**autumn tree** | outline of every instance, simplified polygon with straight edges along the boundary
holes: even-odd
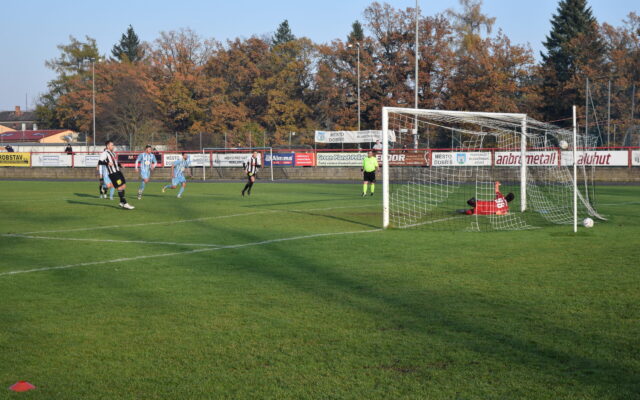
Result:
[[[84,132],[89,132],[89,117],[80,110],[69,109],[64,111],[61,107],[60,99],[72,91],[79,81],[86,81],[91,79],[91,70],[90,63],[98,61],[100,57],[95,39],[85,36],[85,41],[81,41],[70,35],[70,43],[56,46],[60,51],[59,57],[46,61],[45,65],[58,75],[48,83],[48,92],[41,96],[36,107],[36,113],[42,126],[53,127],[62,127]]]
[[[161,32],[160,37],[154,42],[148,57],[148,62],[151,66],[150,71],[153,81],[157,82],[159,92],[160,108],[165,125],[169,131],[177,133],[179,138],[183,145],[190,140],[192,135],[199,133],[200,127],[193,124],[203,119],[207,112],[202,106],[202,96],[208,92],[204,89],[207,84],[207,78],[204,73],[205,65],[214,52],[219,43],[214,40],[203,39],[196,33],[190,29],[181,29],[177,31]]]
[[[261,123],[268,131],[273,133],[272,140],[274,144],[284,144],[290,132],[311,131],[314,125],[311,108],[308,104],[311,98],[311,92],[313,81],[314,62],[316,55],[316,47],[309,39],[303,38],[279,44],[271,50],[265,64],[267,71],[266,77],[257,80],[252,93],[256,98]]]
[[[483,27],[487,34],[491,34],[496,18],[485,15],[482,11],[483,0],[458,0],[463,10],[457,11],[454,9],[448,9],[446,13],[452,22],[453,28],[457,33],[457,46],[459,52],[464,52],[476,48],[481,40]]]
[[[632,112],[631,106],[640,104],[640,17],[632,11],[623,22],[622,26],[617,27],[604,23],[601,27],[601,33],[605,47],[606,63],[609,74],[594,82],[594,105],[598,114],[603,118],[610,111],[606,100],[609,95],[609,82],[611,86],[611,124],[606,126],[613,126],[613,132],[605,130],[605,125],[602,126],[603,135],[609,134],[609,140],[606,144],[625,145],[637,145],[640,141],[640,137],[633,137],[637,132],[637,112]],[[613,140],[616,136],[620,139],[615,144]],[[631,98],[635,93],[636,99]],[[614,131],[620,135],[613,135]]]
[[[206,75],[212,79],[223,79],[225,85],[220,87],[220,100],[211,111],[211,120],[206,130],[220,137],[226,133],[228,142],[234,145],[244,145],[248,134],[259,136],[251,142],[264,143],[263,137],[266,130],[259,122],[259,118],[265,111],[267,107],[263,98],[254,91],[256,82],[267,78],[270,72],[266,64],[269,60],[270,44],[266,41],[255,36],[244,40],[238,39],[227,41],[226,46],[220,46],[209,60],[205,68]]]
[[[131,63],[117,63],[111,62],[106,64],[101,68],[100,75],[107,85],[108,90],[103,104],[101,104],[99,118],[102,130],[112,139],[129,144],[131,148],[140,147],[152,141],[152,135],[164,132],[161,122],[161,116],[159,112],[159,92],[155,82],[151,80],[146,66],[136,66]]]
[[[482,35],[482,28],[489,34],[495,20],[482,13],[482,1],[460,0],[462,9],[459,13],[450,9],[447,13],[451,19],[456,38],[455,42],[457,46],[455,70],[448,87],[446,106],[448,109],[464,111],[511,112],[523,112],[532,106],[533,94],[534,89],[528,77],[533,69],[535,62],[531,48],[515,45],[501,32],[494,37]]]

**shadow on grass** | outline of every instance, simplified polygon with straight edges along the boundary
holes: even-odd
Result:
[[[74,193],[74,196],[84,198],[90,198],[99,199],[99,196],[97,195],[93,195],[85,193]]]
[[[251,206],[245,206],[248,207],[254,208],[257,207],[267,207],[271,206],[290,205],[305,204],[312,203],[331,202],[335,202],[335,199],[331,198],[333,199],[328,199],[320,200],[316,199],[312,200],[308,200],[289,202],[272,203],[249,205]]]
[[[367,277],[355,278],[346,265],[344,269],[332,268],[319,264],[312,254],[287,249],[287,244],[272,244],[257,251],[243,251],[241,265],[242,271],[260,277],[278,281],[291,288],[320,298],[324,301],[338,303],[343,307],[353,307],[377,320],[381,330],[406,330],[422,336],[426,346],[430,336],[437,336],[453,349],[462,348],[478,354],[478,364],[485,360],[507,366],[518,365],[536,375],[536,385],[542,385],[550,379],[566,390],[572,390],[579,396],[594,391],[601,397],[624,399],[633,398],[638,394],[638,369],[615,360],[588,356],[589,350],[580,353],[562,347],[563,343],[607,343],[608,339],[590,331],[582,334],[557,325],[532,305],[519,303],[511,299],[500,301],[468,291],[447,292],[430,290],[414,285],[411,281],[394,282],[393,290],[385,290],[385,286]],[[229,234],[243,236],[247,243],[258,242],[262,239],[246,232],[229,229]],[[540,332],[540,327],[531,325],[533,321],[542,321],[546,332],[544,340],[533,340]],[[209,265],[202,265],[202,273],[211,273]],[[616,344],[612,343],[609,353],[614,355]],[[200,264],[194,264],[194,269],[198,269]]]
[[[105,200],[103,199],[103,203],[92,203],[79,201],[71,200],[67,200],[67,203],[72,204],[89,206],[102,207],[111,208],[115,208],[119,209],[118,203],[113,204],[113,202],[109,201],[109,203],[104,202]],[[114,197],[114,201],[116,201],[115,199]]]
[[[341,217],[334,215],[329,215],[320,213],[312,212],[308,212],[296,210],[289,210],[285,212],[304,215],[320,217],[338,221],[345,222],[362,226],[375,229],[382,227],[379,225],[375,225],[368,223],[349,218]]]

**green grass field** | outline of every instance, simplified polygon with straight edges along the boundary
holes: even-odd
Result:
[[[0,189],[0,398],[21,399],[622,399],[640,398],[640,186],[601,186],[598,190],[599,209],[611,220],[573,234],[569,225],[517,232],[476,233],[431,231],[426,229],[380,231],[380,197],[359,198],[360,184],[256,184],[252,198],[240,198],[241,184],[190,184],[183,199],[175,199],[176,191],[160,194],[160,183],[151,183],[142,201],[133,198],[137,183],[130,183],[129,197],[135,211],[117,209],[117,202],[97,199],[97,182],[2,182]],[[6,389],[18,380],[28,380],[38,389],[18,394]]]

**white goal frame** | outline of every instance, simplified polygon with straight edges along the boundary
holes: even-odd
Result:
[[[250,155],[252,151],[257,151],[266,154],[268,150],[268,152],[272,161],[271,162],[269,167],[270,171],[270,180],[274,182],[273,157],[273,147],[237,147],[231,148],[211,147],[207,147],[202,149],[203,158],[207,152],[214,153],[233,153],[237,152],[244,153]],[[213,168],[210,161],[210,165],[203,164],[203,168],[202,181],[206,180],[206,167]],[[264,170],[264,164],[265,160],[263,158],[262,163],[262,167]],[[221,167],[224,168],[232,168],[230,167]]]
[[[528,136],[527,129],[527,114],[509,113],[473,112],[451,111],[407,108],[393,107],[383,107],[382,112],[382,167],[383,211],[383,219],[382,224],[384,229],[388,228],[390,224],[390,207],[389,150],[389,113],[398,113],[417,117],[421,115],[432,114],[436,113],[452,115],[460,115],[489,117],[502,118],[507,117],[516,120],[520,120],[521,128],[520,155],[521,164],[520,168],[521,212],[525,212],[527,208],[527,197],[526,193],[527,185],[527,140]],[[574,232],[577,232],[577,222],[578,218],[577,203],[577,179],[576,146],[573,146],[573,212]],[[573,144],[577,143],[576,138],[576,110],[574,105],[573,110]]]

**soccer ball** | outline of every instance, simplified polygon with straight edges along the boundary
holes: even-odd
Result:
[[[559,147],[563,150],[564,150],[568,149],[569,145],[567,141],[563,140],[559,142]]]
[[[585,218],[582,222],[583,226],[587,228],[590,228],[594,226],[594,223],[593,219],[589,218]]]

